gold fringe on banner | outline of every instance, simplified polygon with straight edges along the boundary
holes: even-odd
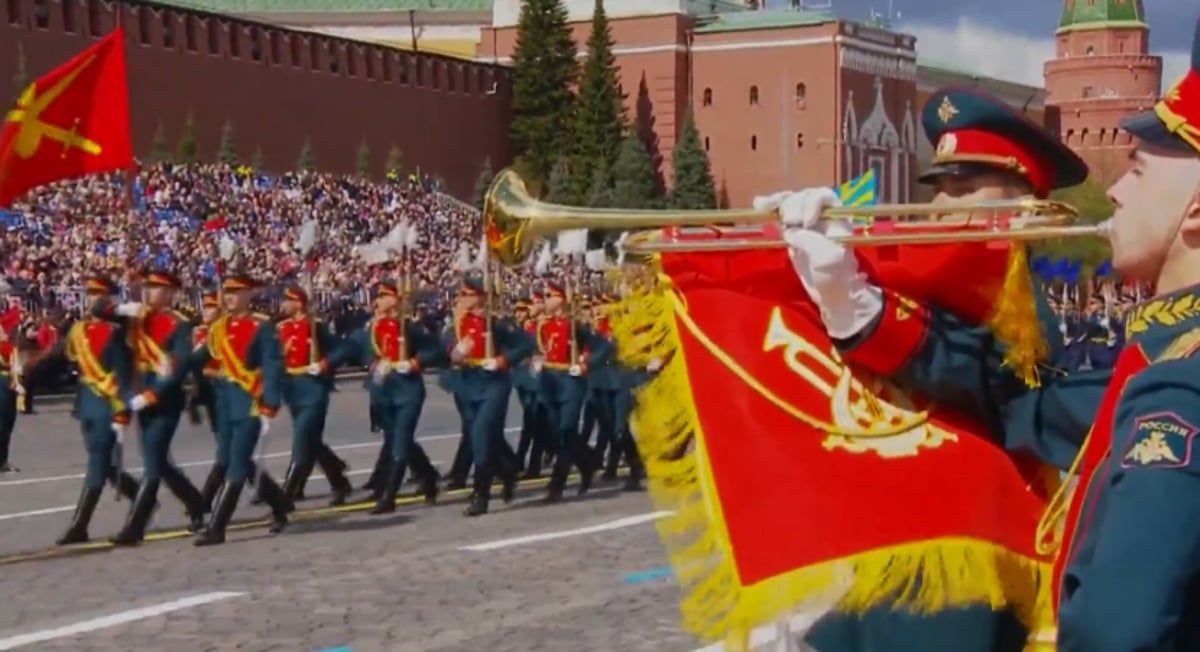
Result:
[[[836,607],[839,611],[861,613],[873,607],[894,606],[921,614],[958,606],[986,605],[995,610],[1010,607],[1034,633],[1052,626],[1049,601],[1051,564],[981,540],[959,537],[901,543],[803,567],[746,587],[741,581],[707,456],[706,439],[693,397],[687,362],[681,350],[680,328],[693,328],[682,299],[663,278],[656,286],[633,291],[609,317],[624,365],[643,370],[652,359],[664,361],[660,372],[637,390],[632,424],[646,469],[649,494],[656,509],[675,512],[656,524],[681,590],[681,613],[684,629],[706,641],[724,641],[727,650],[746,650],[751,629],[805,610]],[[1049,650],[1032,634],[1027,650]]]
[[[1031,388],[1040,387],[1041,383],[1038,371],[1038,363],[1046,361],[1049,356],[1049,347],[1043,336],[1041,324],[1038,318],[1035,291],[1030,272],[1026,249],[1022,244],[1014,243],[1011,248],[1005,277],[1000,294],[986,324],[999,342],[1006,346],[1003,362]]]

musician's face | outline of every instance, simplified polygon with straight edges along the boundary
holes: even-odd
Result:
[[[220,311],[218,307],[214,306],[204,306],[202,309],[202,319],[205,324],[209,324],[213,322],[218,318]]]
[[[1129,170],[1109,188],[1109,196],[1115,206],[1110,239],[1113,251],[1113,267],[1125,275],[1139,280],[1156,281],[1168,260],[1200,246],[1200,158],[1193,153],[1181,153],[1142,143],[1132,152]]]
[[[144,299],[147,304],[156,308],[162,308],[170,305],[172,298],[172,292],[171,288],[157,285],[148,285],[143,288]]]
[[[461,310],[472,310],[477,308],[481,305],[482,297],[475,294],[458,294],[457,299],[458,305]]]
[[[542,313],[544,308],[543,301],[532,302],[529,309],[529,313],[530,317],[536,317]]]
[[[514,317],[519,321],[525,320],[529,318],[529,308],[519,308],[514,311]]]
[[[551,295],[545,298],[545,306],[548,311],[558,311],[564,306],[564,297],[556,295]]]
[[[1009,174],[1002,172],[979,171],[971,174],[948,174],[937,177],[935,184],[936,193],[931,203],[936,204],[961,203],[969,204],[983,202],[1017,199],[1030,194],[1029,189]],[[973,215],[965,213],[949,213],[940,217],[952,217],[958,219],[970,217],[977,220],[989,220],[991,215]]]
[[[397,304],[397,297],[390,295],[380,295],[376,301],[376,306],[379,311],[384,312],[391,311]]]
[[[226,310],[233,312],[247,311],[251,301],[251,295],[250,290],[242,289],[225,292],[223,297]]]

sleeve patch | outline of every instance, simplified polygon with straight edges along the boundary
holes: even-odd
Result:
[[[1122,454],[1121,467],[1126,468],[1179,468],[1187,466],[1190,462],[1193,439],[1200,429],[1184,420],[1174,412],[1161,412],[1144,416],[1135,420],[1133,430]]]

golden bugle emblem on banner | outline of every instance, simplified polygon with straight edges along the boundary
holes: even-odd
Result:
[[[874,377],[865,383],[844,364],[834,349],[823,351],[784,322],[781,308],[772,309],[763,344],[763,352],[769,352],[781,349],[786,366],[813,388],[830,399],[831,422],[840,432],[828,433],[822,444],[825,449],[841,449],[854,453],[873,453],[884,458],[910,457],[919,454],[920,450],[936,448],[947,442],[958,442],[957,435],[932,423],[924,412],[919,411],[907,394],[886,380]]]

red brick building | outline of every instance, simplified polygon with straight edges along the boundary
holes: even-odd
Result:
[[[1111,181],[1123,172],[1132,143],[1129,135],[1118,128],[1120,119],[1131,113],[1150,109],[1158,98],[1162,80],[1162,58],[1149,54],[1149,28],[1146,22],[1142,0],[1065,0],[1056,38],[1056,58],[1045,64],[1047,103],[1055,109],[1060,137],[1088,161],[1094,178],[1101,182]]]

